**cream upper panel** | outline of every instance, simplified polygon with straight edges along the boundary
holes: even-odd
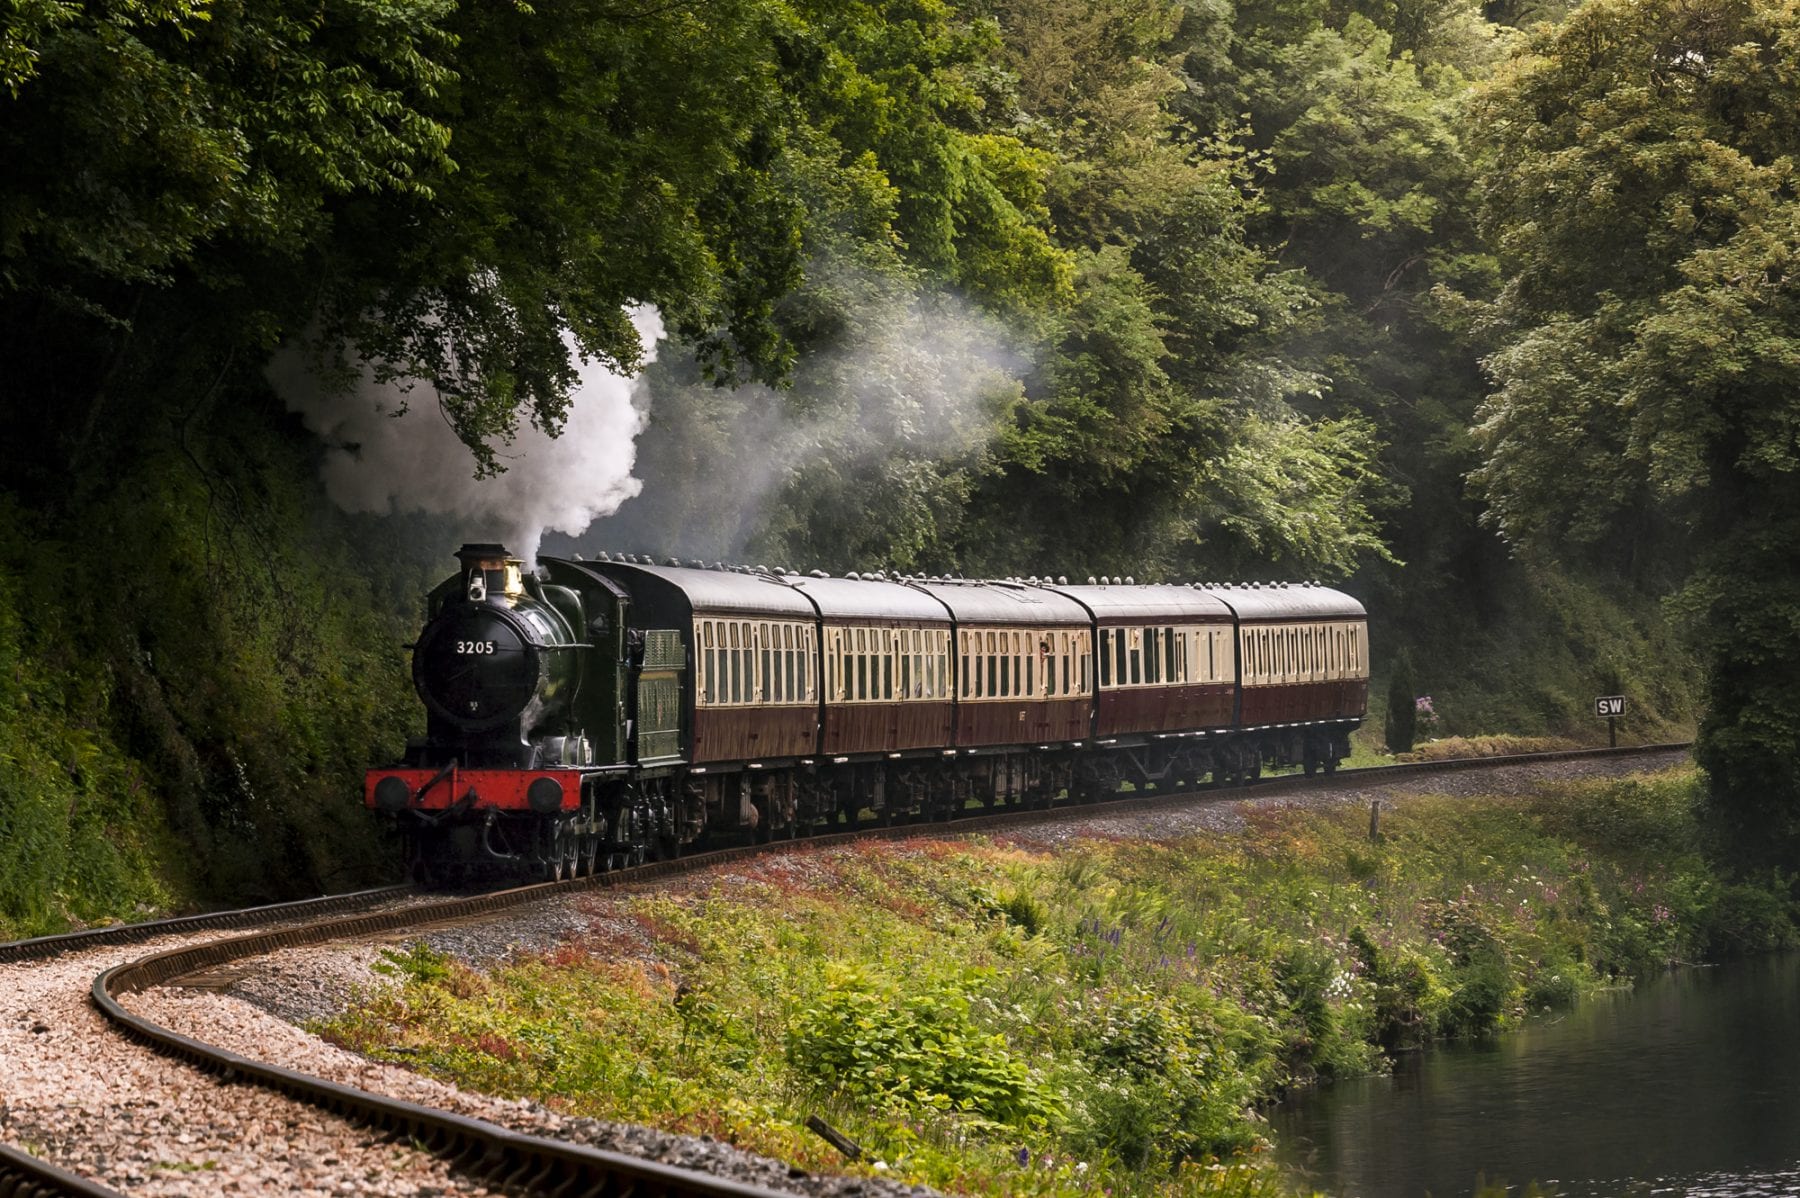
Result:
[[[1346,620],[1244,625],[1239,628],[1239,649],[1244,686],[1255,686],[1362,680],[1368,679],[1367,632],[1366,621]]]
[[[1002,626],[957,629],[956,696],[963,702],[1070,699],[1092,695],[1092,639],[1088,628]]]
[[[1100,689],[1107,691],[1134,687],[1229,684],[1236,680],[1237,670],[1230,626],[1217,624],[1177,626],[1123,626],[1100,629],[1098,661]]]

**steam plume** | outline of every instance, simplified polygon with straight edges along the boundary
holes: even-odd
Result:
[[[328,446],[321,476],[331,499],[346,511],[384,514],[415,511],[456,516],[470,538],[501,539],[516,554],[532,562],[547,529],[577,535],[640,491],[643,483],[632,474],[643,416],[632,404],[635,380],[617,375],[599,363],[581,361],[571,337],[564,336],[580,375],[562,432],[554,439],[523,421],[512,444],[500,450],[506,472],[490,479],[474,479],[470,455],[424,392],[404,395],[394,387],[365,382],[346,391],[327,391],[307,367],[302,353],[293,347],[279,352],[268,368],[269,379],[283,399]],[[646,348],[644,363],[652,361],[664,328],[656,309],[643,305],[630,314]]]

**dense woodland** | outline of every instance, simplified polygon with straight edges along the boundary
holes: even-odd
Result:
[[[492,476],[518,429],[562,427],[580,354],[630,371],[645,358],[628,310],[654,304],[670,333],[640,384],[642,493],[582,545],[821,568],[1186,579],[1323,578],[1358,594],[1375,617],[1379,677],[1402,657],[1451,732],[1595,732],[1592,695],[1628,693],[1640,737],[1693,728],[1725,822],[1790,864],[1800,844],[1800,601],[1793,586],[1800,547],[1800,5],[1793,0],[1244,0],[544,1],[533,5],[422,0],[16,0],[0,19],[0,764],[0,929],[34,929],[201,897],[291,894],[376,876],[387,852],[356,806],[360,769],[393,755],[418,720],[401,647],[462,529],[449,517],[339,513],[317,481],[322,444],[272,391],[263,372],[279,347],[303,339],[320,373],[415,380],[410,402],[441,412],[468,451],[442,470]]]

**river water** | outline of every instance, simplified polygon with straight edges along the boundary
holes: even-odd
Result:
[[[1682,971],[1642,985],[1635,992],[1603,995],[1560,1017],[1545,1017],[1485,1043],[1412,1054],[1388,1077],[1343,1082],[1297,1098],[1272,1116],[1283,1162],[1304,1170],[1312,1184],[1342,1198],[1443,1198],[1474,1193],[1477,1181],[1537,1182],[1547,1195],[1800,1196],[1800,952],[1722,967]]]

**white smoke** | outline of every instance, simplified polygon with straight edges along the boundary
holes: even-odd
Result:
[[[549,529],[577,536],[643,489],[632,473],[644,417],[631,401],[635,380],[615,374],[602,363],[583,361],[570,335],[563,336],[579,374],[562,432],[552,438],[524,420],[510,445],[498,447],[505,473],[484,479],[473,478],[473,460],[423,386],[406,395],[395,386],[366,381],[344,392],[323,388],[297,347],[284,348],[270,363],[266,375],[283,399],[328,446],[321,475],[329,497],[346,511],[385,514],[410,510],[458,517],[471,539],[501,539],[514,554],[534,563],[543,536]],[[644,365],[652,361],[664,331],[659,312],[642,305],[629,314],[645,346]]]
[[[641,447],[647,483],[642,497],[598,524],[574,550],[624,549],[707,559],[740,560],[764,530],[771,509],[780,510],[786,489],[822,466],[837,476],[897,479],[910,472],[926,479],[980,452],[996,434],[998,409],[1018,395],[1035,359],[1030,336],[951,294],[890,292],[880,279],[835,276],[837,297],[855,317],[831,347],[815,349],[797,364],[791,390],[782,393],[757,384],[722,392],[686,369],[648,379],[635,400],[649,415]]]

